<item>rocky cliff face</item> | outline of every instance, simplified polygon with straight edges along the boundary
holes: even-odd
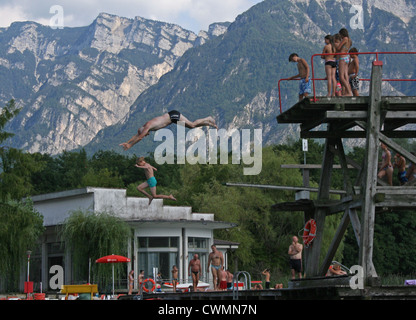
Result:
[[[0,72],[0,98],[3,103],[13,98],[22,110],[18,117],[11,123],[11,131],[16,133],[13,144],[30,152],[38,152],[54,154],[86,145],[101,129],[116,123],[126,115],[130,107],[140,94],[150,86],[158,82],[161,76],[172,70],[176,62],[188,49],[202,44],[215,35],[225,31],[222,25],[213,25],[208,32],[201,32],[199,36],[176,25],[139,18],[129,19],[103,13],[89,26],[80,28],[66,28],[62,30],[55,30],[32,22],[16,23],[5,29],[0,29]]]
[[[118,144],[128,138],[147,120],[171,109],[178,109],[192,119],[214,115],[220,127],[231,131],[244,128],[263,128],[263,144],[277,143],[296,137],[296,127],[277,124],[275,118],[279,111],[277,84],[280,79],[296,74],[295,66],[286,61],[290,53],[295,52],[308,59],[313,54],[322,52],[324,35],[337,33],[341,27],[348,27],[354,45],[362,52],[375,51],[415,51],[416,5],[411,0],[265,0],[239,16],[232,24],[216,24],[197,35],[178,26],[139,18],[128,19],[102,13],[89,27],[55,30],[32,23],[16,23],[0,31],[0,99],[4,102],[14,98],[23,109],[10,127],[16,134],[12,144],[32,152],[47,152],[53,154],[86,146],[88,151],[112,149],[121,151]],[[383,72],[386,78],[416,78],[414,56],[383,57]],[[297,86],[285,82],[282,86],[282,108],[290,107],[297,99]],[[386,83],[384,94],[411,94],[415,89],[408,84]],[[363,8],[363,29],[353,29],[350,24],[355,12],[351,12],[353,4]],[[360,76],[369,77],[372,57],[362,57]],[[155,150],[148,139],[140,144],[140,153]],[[316,61],[316,78],[324,77],[322,61]],[[325,84],[321,81],[317,93],[325,92]]]
[[[185,113],[190,119],[211,115],[215,116],[220,127],[232,131],[245,128],[263,129],[263,144],[285,142],[298,137],[298,127],[276,124],[276,117],[279,113],[279,100],[277,86],[279,79],[297,74],[296,66],[287,62],[288,57],[292,52],[296,52],[309,61],[312,54],[321,53],[324,45],[324,35],[337,33],[342,27],[348,27],[354,45],[362,52],[387,51],[412,51],[415,45],[413,29],[415,25],[414,11],[410,13],[403,9],[407,5],[412,11],[413,5],[408,1],[400,0],[388,5],[388,1],[334,0],[265,0],[237,17],[225,33],[201,47],[193,49],[179,59],[173,70],[161,78],[158,83],[148,89],[135,101],[126,117],[117,124],[102,130],[86,149],[92,151],[109,148],[117,150],[119,143],[131,137],[140,125],[150,118],[172,109],[177,109]],[[414,57],[406,56],[383,56],[383,73],[386,78],[415,78]],[[284,82],[282,86],[282,105],[284,110],[297,101],[297,84]],[[408,86],[395,83],[385,83],[383,94],[390,95],[412,93]],[[351,10],[353,5],[362,5],[363,28],[351,28],[350,23],[356,12]],[[360,74],[362,78],[370,78],[371,61],[376,57],[362,56]],[[151,143],[151,139],[141,141],[137,152],[152,151],[157,145]],[[324,78],[324,67],[318,57],[314,63],[317,78]],[[325,94],[326,86],[325,81],[317,82],[317,94]],[[368,84],[362,83],[362,94],[368,93]]]

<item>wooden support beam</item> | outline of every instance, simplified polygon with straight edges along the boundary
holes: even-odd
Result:
[[[357,119],[367,120],[367,111],[326,111],[326,119],[332,120],[341,119],[352,119],[359,120]],[[406,119],[408,123],[414,123],[416,120],[416,111],[403,111],[397,110],[399,111],[387,111],[385,119]]]
[[[326,132],[328,131],[305,131],[300,134],[301,138],[308,139],[325,139],[333,137],[336,137],[350,139],[366,139],[366,132],[358,130],[349,130],[347,131],[338,131],[331,133]],[[416,138],[416,130],[399,130],[389,131],[385,130],[380,133],[391,138]]]
[[[399,153],[412,162],[416,163],[416,156],[415,156],[395,142],[381,132],[378,132],[378,136],[379,140],[389,147],[395,151]],[[366,127],[366,123],[359,121],[356,122],[360,127],[364,128]]]
[[[307,255],[307,262],[305,268],[306,276],[319,276],[321,271],[319,267],[320,254],[321,250],[323,237],[326,213],[326,208],[318,208],[315,210],[314,217],[317,225],[316,236],[310,247],[305,250],[305,255]],[[332,138],[326,140],[323,162],[319,187],[318,197],[318,201],[329,200],[329,194],[331,178],[331,174],[334,160],[334,155],[331,151],[331,147],[335,147],[336,140]],[[329,126],[328,130],[330,131],[331,127]]]
[[[350,222],[349,210],[346,210],[337,229],[337,230],[331,243],[325,258],[321,266],[321,268],[319,274],[321,275],[325,275],[331,263],[332,262],[341,241],[347,229]]]
[[[359,255],[359,264],[363,267],[364,273],[364,280],[366,285],[370,285],[376,282],[377,274],[372,262],[373,252],[375,213],[375,205],[374,198],[376,193],[378,164],[379,138],[381,126],[381,95],[382,73],[382,64],[373,64],[372,69],[370,89],[370,99],[368,109],[368,118],[366,128],[366,167],[364,172],[362,188],[363,198],[360,240]]]

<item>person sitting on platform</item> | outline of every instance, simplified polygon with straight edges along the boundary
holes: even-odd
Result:
[[[412,162],[411,163],[408,168],[406,175],[406,179],[407,178],[409,182],[415,179],[416,177],[416,164]],[[411,152],[412,155],[416,156],[416,154],[415,152]]]
[[[408,180],[406,172],[406,161],[404,157],[400,154],[398,153],[397,152],[394,158],[395,162],[394,163],[394,168],[397,167],[398,169],[398,178],[400,185],[404,185]]]
[[[347,273],[341,269],[341,266],[337,263],[335,263],[329,267],[327,274],[327,276],[333,276],[346,275]]]

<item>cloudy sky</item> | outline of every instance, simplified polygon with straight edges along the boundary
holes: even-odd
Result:
[[[96,17],[99,13],[104,12],[130,18],[134,18],[135,16],[177,24],[196,33],[200,30],[207,30],[209,25],[214,22],[234,21],[237,15],[247,10],[255,4],[261,2],[261,0],[110,0],[0,0],[0,27],[8,27],[13,21],[35,21],[49,26],[51,19],[59,12],[51,9],[59,5],[63,12],[63,23],[65,27],[84,26],[89,25]]]

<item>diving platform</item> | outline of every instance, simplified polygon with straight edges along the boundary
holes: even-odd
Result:
[[[365,96],[361,97],[319,97],[315,99],[306,98],[296,104],[288,110],[277,116],[277,123],[294,123],[300,125],[301,133],[301,138],[327,138],[335,136],[339,138],[366,138],[366,131],[357,123],[368,120],[368,108],[370,97]],[[382,128],[381,133],[390,138],[411,138],[416,137],[416,131],[404,128],[407,124],[416,124],[416,97],[393,96],[391,97],[383,96],[380,101],[381,113],[381,117],[384,118],[384,128]],[[329,132],[323,125],[329,125],[334,129]]]
[[[358,263],[363,269],[364,285],[370,287],[379,285],[379,280],[372,260],[374,243],[374,225],[376,214],[388,210],[414,210],[416,206],[416,188],[412,182],[402,186],[391,186],[377,178],[379,158],[380,143],[387,145],[389,149],[401,154],[410,162],[416,163],[416,157],[393,140],[395,138],[416,138],[416,114],[416,97],[408,96],[382,96],[382,61],[373,61],[370,81],[369,96],[353,97],[313,97],[305,98],[277,116],[278,124],[300,124],[300,138],[325,139],[325,146],[321,168],[321,176],[316,200],[301,199],[294,202],[276,204],[272,207],[278,211],[304,211],[305,222],[312,218],[317,224],[316,236],[310,246],[304,249],[305,267],[306,278],[318,278],[324,276],[328,269],[348,226],[352,225],[359,250]],[[326,216],[341,212],[343,213],[334,237],[323,262],[320,263],[321,249]],[[355,163],[344,154],[343,139],[365,139],[365,155],[362,164]],[[343,173],[345,193],[337,200],[330,199],[331,183],[331,174],[336,156]],[[351,163],[359,171],[358,178],[351,182],[349,171]]]

